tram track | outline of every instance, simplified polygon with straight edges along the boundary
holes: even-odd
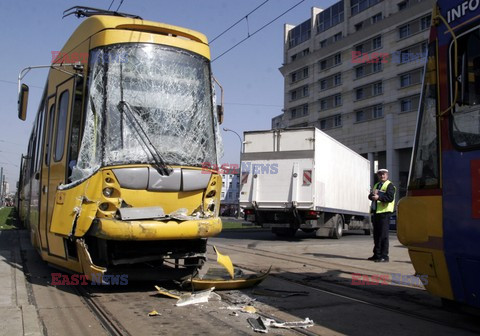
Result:
[[[299,285],[311,290],[319,292],[379,309],[383,310],[439,325],[469,332],[480,333],[480,326],[473,328],[455,323],[449,322],[420,313],[414,313],[404,308],[379,302],[375,296],[384,294],[377,291],[371,286],[357,286],[354,288],[345,281],[333,281],[326,278],[321,278],[321,284],[314,284],[310,281],[301,279],[297,273],[286,271],[282,273],[279,271],[270,273],[271,276],[293,284]],[[237,246],[234,247],[217,243],[216,247],[221,249],[224,253],[231,251],[232,252],[243,253],[260,258],[267,258],[275,260],[280,260],[284,262],[301,264],[304,267],[322,268],[324,270],[338,270],[340,267],[349,268],[345,273],[349,273],[350,271],[372,273],[369,269],[338,264],[328,261],[323,261],[316,260],[303,256],[294,256],[253,247],[249,245],[248,248]],[[424,309],[437,311],[446,314],[447,312],[434,305],[402,297],[395,297],[407,304],[419,306]],[[251,266],[239,263],[233,263],[236,267],[253,272],[258,271]],[[364,298],[367,293],[372,298],[369,300]],[[383,302],[389,302],[384,299]]]
[[[132,336],[122,325],[118,320],[113,317],[113,314],[110,313],[106,307],[93,297],[91,295],[82,285],[71,286],[71,287],[89,309],[109,335],[114,336]]]

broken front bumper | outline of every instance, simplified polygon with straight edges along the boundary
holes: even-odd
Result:
[[[211,237],[216,235],[221,232],[222,226],[221,218],[216,218],[179,221],[173,220],[164,221],[156,220],[146,220],[128,221],[113,219],[100,218],[95,219],[90,229],[89,234],[99,238],[113,240],[159,240],[182,239],[194,239]]]

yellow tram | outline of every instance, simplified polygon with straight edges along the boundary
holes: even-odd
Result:
[[[127,274],[132,278],[178,279],[195,273],[205,259],[207,238],[218,234],[223,226],[219,217],[221,177],[216,171],[201,168],[206,164],[217,164],[221,146],[219,127],[223,114],[223,106],[215,106],[214,81],[211,74],[209,44],[204,34],[175,26],[143,20],[137,16],[76,6],[73,11],[86,17],[53,60],[30,138],[27,155],[22,157],[18,207],[20,218],[30,230],[32,243],[45,261],[64,269],[85,274],[88,279],[107,274]],[[25,121],[28,87],[22,83],[19,96],[19,117]]]

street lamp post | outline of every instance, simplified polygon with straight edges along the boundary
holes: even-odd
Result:
[[[240,182],[240,172],[241,156],[243,148],[243,142],[240,135],[235,131],[231,129],[227,128],[223,128],[224,131],[227,132],[232,132],[236,134],[240,142],[240,152],[238,174],[238,179]],[[237,217],[241,216],[240,215],[240,207],[239,198],[238,201],[238,208]],[[238,191],[239,192],[240,192],[239,188]]]

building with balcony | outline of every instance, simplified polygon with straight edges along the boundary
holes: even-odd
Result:
[[[298,25],[285,25],[284,36],[284,62],[280,70],[284,78],[285,97],[283,114],[272,118],[272,128],[315,126],[370,160],[372,164],[372,179],[377,168],[386,167],[390,172],[390,179],[395,183],[400,197],[405,194],[416,124],[417,110],[420,98],[423,68],[428,44],[428,37],[434,0],[411,0],[393,1],[371,0],[342,0],[325,9],[312,7],[309,19]]]

